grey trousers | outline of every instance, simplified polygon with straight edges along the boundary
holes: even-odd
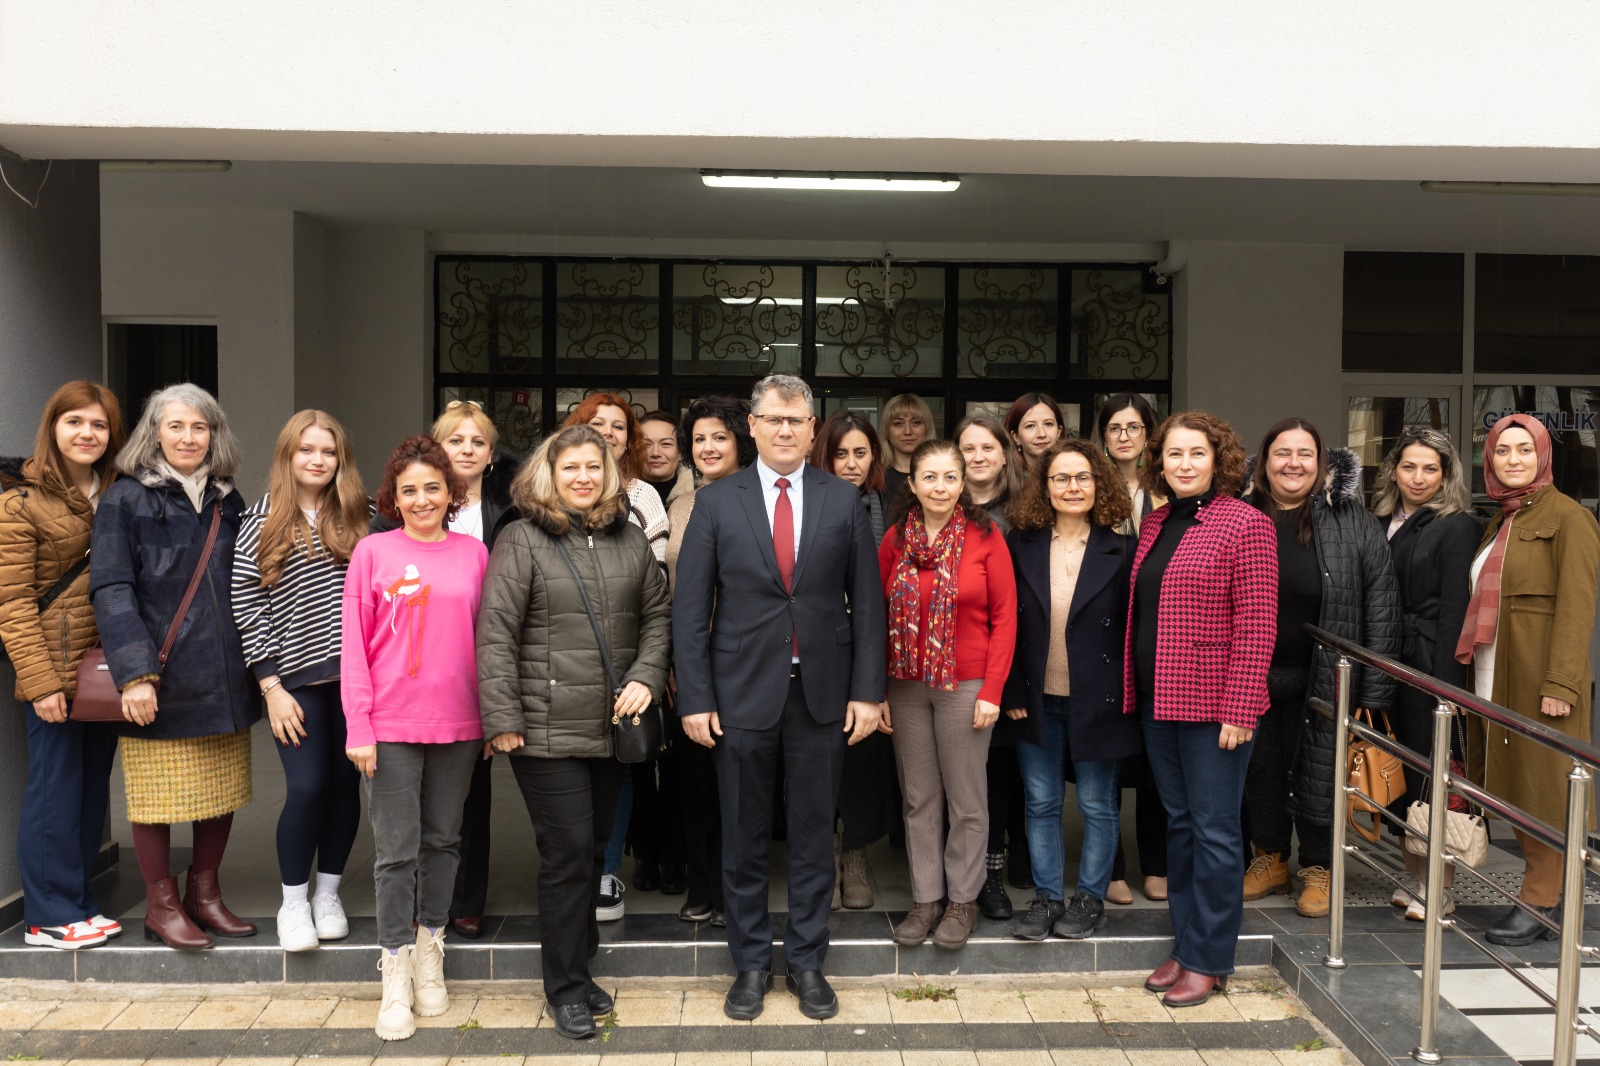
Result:
[[[981,680],[961,681],[955,691],[938,691],[924,682],[889,679],[886,697],[892,718],[894,756],[904,801],[907,851],[913,902],[975,901],[984,883],[989,821],[986,766],[993,726],[976,731],[972,725],[976,698],[982,686]]]
[[[438,744],[378,742],[376,774],[366,782],[375,849],[374,871],[379,946],[394,949],[414,941],[412,919],[433,929],[447,925],[459,858],[462,811],[476,761],[481,758],[483,742],[475,740]]]

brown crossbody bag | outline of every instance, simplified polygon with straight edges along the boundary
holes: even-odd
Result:
[[[85,653],[78,667],[76,695],[71,702],[69,719],[82,722],[124,722],[121,694],[112,678],[103,647],[98,643]],[[159,657],[159,665],[164,667],[207,567],[217,539],[221,521],[220,502],[214,503],[211,523],[199,561],[166,635]]]

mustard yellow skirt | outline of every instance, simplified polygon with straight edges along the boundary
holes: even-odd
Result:
[[[247,731],[198,738],[154,739],[125,736],[119,739],[129,822],[141,824],[166,824],[202,820],[227,814],[246,806],[252,799],[251,733]]]

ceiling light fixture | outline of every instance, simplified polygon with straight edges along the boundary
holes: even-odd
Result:
[[[225,160],[127,160],[101,160],[100,165],[101,173],[219,173],[231,170],[232,162]]]
[[[1457,181],[1432,180],[1420,182],[1421,190],[1429,192],[1467,194],[1494,194],[1568,196],[1600,196],[1600,183],[1509,182]]]
[[[700,170],[701,179],[706,187],[781,190],[887,192],[952,192],[960,187],[961,179],[954,174],[906,174],[859,172],[800,172]]]

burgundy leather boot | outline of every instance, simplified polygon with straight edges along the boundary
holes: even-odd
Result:
[[[1174,958],[1170,958],[1149,975],[1143,986],[1152,993],[1164,993],[1174,986],[1179,980],[1184,971],[1180,963]]]
[[[162,881],[147,885],[147,907],[144,922],[145,937],[150,942],[160,941],[177,950],[196,951],[212,947],[214,942],[212,938],[196,926],[180,904],[176,879],[169,877]]]
[[[1163,997],[1162,1001],[1166,1006],[1175,1008],[1201,1005],[1206,1002],[1214,991],[1225,991],[1227,983],[1227,976],[1215,977],[1183,970],[1177,982]]]
[[[226,906],[221,897],[217,872],[213,870],[196,870],[191,866],[188,871],[183,907],[194,923],[223,937],[236,938],[254,936],[257,932],[257,926],[234,915]]]

